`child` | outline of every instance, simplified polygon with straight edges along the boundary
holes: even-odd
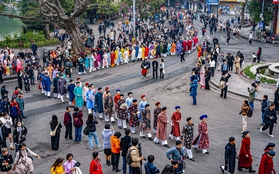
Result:
[[[253,61],[251,62],[256,62],[257,57],[254,52],[253,54],[252,52],[252,59]]]
[[[5,68],[6,69],[5,74],[6,72],[6,76],[10,76],[10,71],[11,69],[9,64],[7,64]]]

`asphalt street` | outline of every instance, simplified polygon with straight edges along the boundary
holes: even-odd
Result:
[[[186,174],[220,174],[219,166],[224,164],[224,148],[228,141],[229,137],[234,136],[236,139],[236,147],[238,152],[240,148],[241,136],[242,119],[239,113],[243,98],[237,96],[229,95],[227,100],[223,99],[219,97],[219,92],[215,90],[207,91],[198,89],[197,104],[196,106],[191,105],[192,99],[189,95],[189,79],[191,70],[194,66],[197,55],[196,50],[194,52],[186,56],[186,62],[181,63],[178,56],[164,58],[166,75],[164,79],[153,79],[150,72],[148,79],[141,79],[140,75],[141,71],[139,62],[116,66],[115,68],[104,69],[84,75],[79,75],[83,83],[87,81],[94,84],[95,88],[109,86],[113,96],[116,88],[120,88],[125,95],[125,99],[129,91],[133,92],[133,96],[140,101],[140,95],[146,94],[148,103],[150,103],[152,112],[156,102],[160,101],[162,106],[168,107],[167,114],[170,119],[176,105],[180,105],[183,119],[180,125],[180,129],[186,122],[186,118],[191,116],[195,125],[194,135],[197,136],[197,125],[200,123],[199,116],[203,114],[208,114],[208,123],[210,143],[209,155],[203,154],[198,150],[193,150],[193,154],[196,161],[194,162],[186,160],[187,165]],[[76,143],[72,141],[64,141],[64,137],[65,127],[63,126],[60,138],[60,147],[58,151],[52,151],[50,146],[49,123],[53,114],[57,115],[62,123],[67,102],[63,104],[57,99],[44,97],[37,88],[37,86],[31,86],[31,93],[24,93],[25,105],[25,115],[29,118],[23,121],[28,130],[27,141],[27,146],[42,157],[42,160],[34,159],[35,170],[35,174],[48,174],[51,166],[57,157],[61,157],[65,159],[67,153],[72,153],[75,160],[80,162],[83,173],[88,173],[90,163],[93,151],[99,151],[102,161],[104,174],[113,174],[112,167],[105,166],[105,160],[102,148],[90,150],[88,144],[88,138],[83,135],[82,143]],[[249,46],[247,39],[232,37],[229,45],[225,45],[225,33],[221,33],[217,32],[216,35],[219,39],[221,46],[221,51],[225,53],[230,52],[235,54],[240,50],[245,55],[245,61],[251,61],[251,54],[257,51],[258,47],[262,46],[263,50],[262,55],[263,61],[275,61],[277,57],[277,53],[273,50],[277,47],[271,44],[262,45],[255,42]],[[271,141],[278,144],[278,127],[274,128],[274,138],[267,137],[267,132],[259,133],[259,124],[261,121],[260,104],[256,102],[254,116],[248,119],[248,129],[251,133],[251,152],[253,156],[253,168],[257,170],[264,147]],[[169,162],[165,154],[167,148],[146,139],[139,138],[143,148],[143,155],[146,157],[151,154],[155,155],[155,160],[154,164],[161,170]],[[101,145],[102,143],[101,133],[104,126],[104,122],[98,119],[97,131]],[[15,81],[6,82],[9,91],[12,93],[13,89],[18,83]],[[279,172],[279,158],[277,154],[274,158],[275,169]],[[195,21],[196,26],[200,29],[202,28],[202,23]],[[202,40],[206,38],[210,41],[212,41],[213,36],[206,35]],[[117,129],[117,125],[113,125],[116,131],[121,131],[123,136],[125,131]],[[169,146],[174,146],[174,140],[168,140]],[[132,137],[139,137],[139,131],[137,131]],[[84,120],[86,120],[86,108],[84,108]],[[92,28],[97,33],[97,26]],[[74,79],[79,76],[75,72]],[[123,166],[121,158],[119,166]],[[236,173],[245,173],[236,170]],[[170,132],[170,126],[167,131]],[[210,34],[208,30],[206,34]]]

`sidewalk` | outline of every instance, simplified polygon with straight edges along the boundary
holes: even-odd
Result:
[[[228,73],[232,75],[231,76],[228,81],[229,84],[228,89],[228,93],[235,94],[233,95],[238,95],[242,97],[246,97],[248,100],[248,92],[247,88],[250,87],[251,87],[251,83],[255,82],[244,77],[239,74],[234,74],[234,72],[230,72]],[[276,89],[276,87],[271,85],[264,84],[260,84],[259,90],[256,92],[257,96],[256,95],[256,100],[261,101],[263,96],[264,95],[268,95],[269,99],[269,101],[273,101],[274,97],[274,92]],[[221,72],[216,70],[215,73],[214,77],[211,77],[210,84],[210,85],[219,90],[219,84],[221,77]],[[249,65],[250,65],[250,63],[246,63],[243,65],[243,69],[244,68]]]
[[[240,35],[242,38],[246,38],[248,42],[249,38],[249,35],[252,29],[252,26],[248,27],[242,27],[241,30]],[[253,38],[252,40],[254,41],[261,42],[261,38],[259,39],[257,38],[256,33],[253,33]],[[277,40],[275,40],[275,44],[279,44],[279,41]],[[265,42],[267,43],[272,44],[274,43],[269,42]]]

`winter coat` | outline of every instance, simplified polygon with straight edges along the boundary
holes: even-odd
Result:
[[[193,83],[190,84],[190,90],[191,88],[190,95],[190,96],[194,97],[197,96],[197,90],[198,86],[197,81],[198,80],[194,79]]]
[[[110,149],[111,147],[110,139],[112,135],[113,137],[114,131],[111,129],[103,129],[102,135],[103,141],[103,148],[106,149]]]

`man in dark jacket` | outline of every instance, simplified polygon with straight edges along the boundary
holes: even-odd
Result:
[[[227,57],[228,65],[228,71],[233,71],[233,70],[234,56],[230,53],[229,52]]]
[[[217,37],[215,35],[213,39],[213,45],[215,50],[216,45],[219,44],[219,41]]]
[[[7,127],[3,125],[2,121],[0,119],[0,149],[7,147],[6,142],[6,138],[7,138],[9,134],[8,133]]]
[[[277,115],[275,109],[275,104],[273,103],[271,103],[269,107],[270,108],[265,111],[264,124],[260,129],[260,133],[261,132],[269,128],[269,132],[268,136],[273,137],[275,136],[272,134],[274,125],[274,123],[277,123]]]
[[[225,146],[225,166],[220,166],[220,168],[223,174],[224,174],[224,171],[228,171],[231,174],[233,174],[235,169],[236,159],[236,154],[235,143],[235,139],[234,137],[230,137],[229,139],[229,143]]]
[[[0,112],[9,113],[9,104],[8,97],[6,96],[4,96],[2,100],[0,102]]]
[[[153,61],[152,61],[153,75],[153,80],[156,76],[156,80],[158,77],[158,62],[155,57]]]
[[[222,76],[220,80],[220,83],[225,83],[224,86],[225,87],[221,89],[221,92],[220,97],[224,97],[222,98],[227,99],[227,92],[228,84],[228,80],[231,76],[231,75],[225,72],[224,73],[223,71]]]
[[[66,111],[64,115],[64,121],[63,121],[65,128],[66,126],[65,136],[65,140],[68,140],[68,136],[71,141],[72,139],[72,117],[70,111],[71,111],[71,107],[69,106],[67,106],[66,109]]]
[[[122,150],[122,151],[121,155],[123,160],[122,162],[122,166],[123,174],[126,174],[126,168],[127,166],[126,161],[126,157],[127,151],[129,147],[130,141],[131,143],[132,137],[130,135],[130,129],[126,129],[125,132],[125,137],[122,137],[120,141],[120,146]],[[130,173],[131,173],[130,169],[129,172]]]
[[[6,86],[7,85],[3,84],[1,89],[1,93],[2,99],[4,96],[8,96],[9,91],[6,90]]]

